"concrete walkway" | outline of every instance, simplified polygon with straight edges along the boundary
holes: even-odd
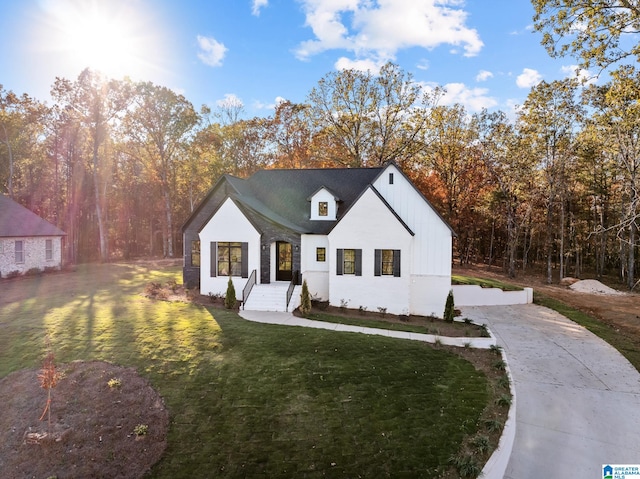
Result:
[[[640,464],[640,375],[620,353],[590,332],[551,310],[535,305],[462,307],[462,316],[487,325],[505,351],[513,379],[517,400],[515,440],[504,479],[530,479],[602,478],[602,464]]]

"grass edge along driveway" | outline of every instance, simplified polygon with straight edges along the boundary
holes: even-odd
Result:
[[[43,356],[47,334],[59,362],[97,359],[137,368],[163,396],[172,416],[166,453],[148,477],[327,477],[456,477],[449,466],[451,457],[461,454],[463,438],[475,435],[481,426],[478,420],[489,399],[488,378],[459,356],[421,343],[355,334],[257,324],[241,320],[235,313],[191,304],[149,300],[141,295],[147,282],[179,279],[178,267],[155,271],[137,263],[81,267],[77,272],[6,282],[1,287],[23,289],[24,298],[0,305],[0,378],[17,369],[38,366]]]

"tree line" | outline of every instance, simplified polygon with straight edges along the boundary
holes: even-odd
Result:
[[[279,102],[271,116],[243,119],[243,104],[229,99],[215,110],[204,107],[198,111],[185,97],[165,87],[146,82],[109,79],[87,69],[74,80],[58,78],[52,87],[52,106],[0,88],[0,190],[67,231],[66,260],[76,262],[163,255],[170,258],[181,254],[181,225],[222,173],[245,177],[263,168],[375,167],[394,160],[456,230],[455,260],[463,264],[482,262],[503,267],[511,276],[535,268],[545,270],[548,281],[567,276],[618,274],[631,289],[636,282],[640,175],[640,73],[633,65],[617,66],[606,85],[580,84],[576,79],[541,83],[534,87],[513,118],[498,110],[470,114],[463,105],[441,105],[442,89],[425,89],[398,66],[388,62],[378,75],[352,70],[328,73],[311,89],[304,103]]]

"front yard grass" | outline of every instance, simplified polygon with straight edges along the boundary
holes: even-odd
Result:
[[[6,282],[2,288],[22,288],[24,299],[0,302],[0,378],[17,369],[38,367],[45,352],[45,337],[49,337],[58,362],[101,360],[136,368],[162,394],[170,414],[168,446],[163,458],[148,475],[154,478],[195,477],[245,478],[386,477],[458,477],[449,464],[452,457],[475,460],[480,469],[490,452],[473,450],[472,445],[490,419],[480,417],[495,395],[486,376],[469,362],[447,350],[416,342],[355,334],[252,323],[241,319],[233,312],[186,303],[150,300],[141,294],[150,281],[180,280],[178,267],[158,271],[138,264],[81,267],[78,272]]]
[[[476,285],[480,286],[484,288],[498,288],[504,291],[520,291],[524,288],[518,286],[502,282],[498,280],[487,278],[478,278],[460,275],[452,275],[451,280],[452,284],[457,285]]]

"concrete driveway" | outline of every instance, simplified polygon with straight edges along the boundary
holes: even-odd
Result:
[[[513,378],[517,400],[515,440],[504,478],[509,479],[539,479],[581,479],[602,478],[602,464],[640,464],[640,375],[620,353],[596,336],[552,310],[535,305],[468,307],[461,308],[463,316],[488,325],[497,340],[497,344],[504,348]]]

